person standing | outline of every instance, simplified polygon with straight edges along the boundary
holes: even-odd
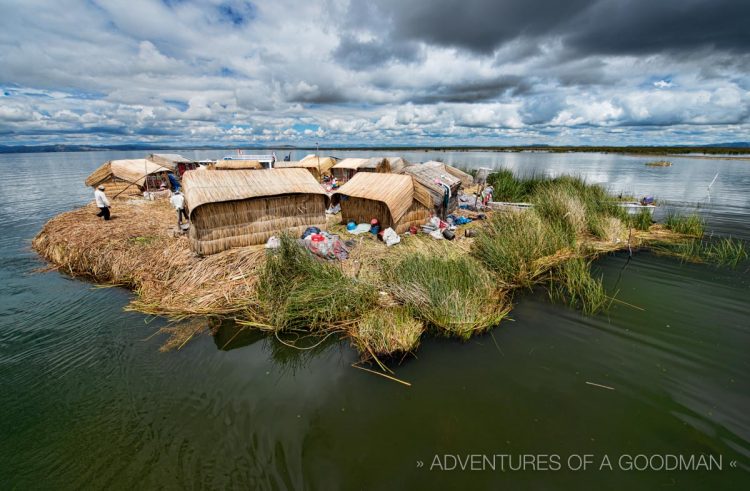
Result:
[[[183,216],[186,222],[188,221],[188,217],[185,206],[185,200],[184,196],[178,188],[174,193],[170,199],[171,204],[174,206],[177,212],[177,224],[179,229],[181,229],[182,221]]]
[[[103,185],[99,185],[97,189],[94,194],[95,198],[96,205],[100,210],[96,217],[103,217],[104,220],[110,220],[110,203],[104,192],[105,188]]]

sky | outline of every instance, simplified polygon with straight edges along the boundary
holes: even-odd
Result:
[[[618,145],[701,144],[750,140],[750,0],[327,0],[148,0],[0,0],[0,145],[28,145],[60,143],[100,145],[142,143],[174,145],[322,145]]]

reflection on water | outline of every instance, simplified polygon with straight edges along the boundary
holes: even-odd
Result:
[[[316,347],[307,340],[287,339],[314,349],[291,349],[275,339],[227,322],[215,327],[216,336],[200,335],[179,350],[160,353],[165,336],[153,334],[167,324],[161,319],[121,311],[131,295],[120,288],[98,289],[54,272],[32,274],[41,265],[28,244],[47,218],[92,199],[82,180],[106,159],[142,156],[140,152],[95,152],[70,154],[1,155],[0,165],[12,169],[0,183],[0,257],[0,392],[3,396],[0,449],[0,481],[21,488],[139,487],[345,488],[466,487],[601,488],[614,482],[623,488],[745,488],[750,482],[750,307],[747,301],[750,282],[747,266],[731,271],[637,253],[624,270],[626,256],[618,254],[601,259],[595,266],[621,301],[606,315],[591,317],[549,303],[543,292],[518,294],[511,322],[466,343],[426,336],[415,358],[393,366],[398,377],[413,384],[409,388],[349,367],[358,357],[347,344],[332,337]],[[672,168],[645,168],[646,158],[593,154],[517,154],[421,152],[405,155],[415,161],[437,158],[464,166],[508,167],[519,173],[578,174],[618,192],[655,196],[680,209],[700,209],[714,233],[750,238],[750,162],[672,158]],[[429,462],[435,453],[486,453],[622,454],[626,453],[719,454],[724,457],[725,471],[688,473],[561,472],[555,473],[432,472],[416,468],[416,460]],[[197,158],[221,156],[222,152],[183,152]],[[718,177],[707,200],[707,185],[718,171]],[[739,469],[725,468],[731,459],[739,462]],[[614,387],[610,391],[586,382]]]

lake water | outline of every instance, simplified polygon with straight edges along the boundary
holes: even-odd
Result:
[[[311,353],[290,350],[273,339],[250,333],[234,336],[230,325],[215,338],[203,334],[177,352],[159,352],[164,337],[151,335],[166,321],[123,311],[132,294],[119,288],[101,289],[55,272],[34,273],[43,264],[30,249],[30,240],[50,217],[90,201],[93,193],[82,184],[88,173],[110,158],[142,157],[142,151],[0,155],[4,178],[0,183],[0,293],[0,484],[17,489],[130,488],[394,489],[398,488],[625,489],[749,489],[750,475],[750,281],[746,264],[735,271],[685,263],[639,251],[628,264],[626,254],[611,255],[595,263],[610,290],[637,309],[618,304],[607,314],[592,317],[549,303],[544,292],[516,294],[511,321],[466,343],[426,336],[415,356],[391,367],[411,388],[350,367],[358,356],[346,343],[332,340]],[[415,152],[404,155],[415,162],[436,158],[465,167],[507,167],[519,173],[577,174],[617,192],[654,197],[683,210],[700,210],[713,233],[750,239],[750,161],[674,158],[672,168],[645,168],[648,158],[598,154]],[[558,455],[561,470],[437,470],[434,456],[465,456],[473,454],[540,455]],[[722,458],[722,470],[618,471],[620,455],[710,455]],[[587,470],[574,470],[577,455],[593,455]],[[221,157],[221,152],[183,152],[193,158]],[[599,468],[604,455],[610,458],[614,469]]]

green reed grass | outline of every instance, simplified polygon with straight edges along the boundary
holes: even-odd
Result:
[[[472,335],[497,325],[508,312],[509,307],[502,292],[496,286],[490,275],[471,257],[446,258],[436,257],[415,253],[405,257],[387,270],[388,287],[395,298],[407,307],[411,315],[434,327],[442,334],[468,339]]]
[[[497,213],[489,221],[474,241],[471,252],[487,269],[496,274],[501,282],[511,285],[529,286],[543,271],[539,271],[534,263],[539,259],[554,254],[561,249],[572,246],[571,238],[567,229],[563,227],[558,227],[545,221],[533,209],[522,212]]]
[[[702,263],[702,262],[735,268],[741,263],[748,259],[748,251],[745,241],[728,237],[716,239],[706,239],[692,238],[676,242],[662,242],[655,244],[652,248],[657,254],[668,255],[677,257],[686,262]]]
[[[665,227],[675,232],[696,237],[702,237],[704,233],[704,221],[698,214],[684,215],[680,215],[671,211],[667,216],[664,223]]]
[[[707,246],[706,254],[715,264],[735,268],[742,262],[748,259],[748,253],[745,242],[728,237],[713,241]]]
[[[361,353],[368,353],[372,355],[390,355],[398,353],[405,353],[414,351],[418,347],[424,328],[423,323],[412,316],[407,308],[400,305],[388,308],[373,310],[367,313],[351,332],[353,341],[355,345]]]
[[[553,301],[566,304],[574,308],[580,309],[585,314],[592,315],[609,309],[613,300],[607,295],[601,278],[594,278],[591,274],[591,263],[581,258],[566,261],[553,270],[548,288],[549,296]]]
[[[645,231],[649,230],[649,229],[653,222],[652,216],[649,210],[643,209],[638,213],[633,215],[628,215],[628,224],[632,227],[636,229]]]
[[[356,321],[375,305],[377,298],[377,292],[374,287],[347,277],[335,263],[325,263],[318,260],[297,244],[296,240],[288,235],[283,235],[279,249],[270,252],[267,260],[259,275],[258,286],[258,297],[271,325],[277,330],[294,329],[322,330]]]

